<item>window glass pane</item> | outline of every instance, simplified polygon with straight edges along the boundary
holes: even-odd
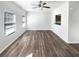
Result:
[[[16,30],[16,17],[13,13],[7,12],[5,12],[4,15],[4,35],[7,36],[15,32]]]

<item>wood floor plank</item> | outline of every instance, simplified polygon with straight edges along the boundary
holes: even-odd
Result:
[[[2,57],[25,57],[30,54],[32,54],[32,57],[79,57],[79,52],[75,49],[65,42],[58,36],[51,31],[49,30],[36,30],[38,31],[34,30],[32,31],[27,31],[19,38],[9,47],[1,54],[0,55]]]

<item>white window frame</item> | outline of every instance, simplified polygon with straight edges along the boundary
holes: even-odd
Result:
[[[7,36],[12,34],[15,33],[16,29],[16,15],[14,13],[8,12],[4,12],[4,35]]]

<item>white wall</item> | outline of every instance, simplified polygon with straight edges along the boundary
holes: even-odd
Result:
[[[51,25],[52,29],[51,30],[64,40],[66,42],[68,42],[68,9],[69,5],[67,1],[66,3],[65,3],[59,7],[53,10],[51,14],[52,14],[51,19],[52,24]],[[58,15],[56,14],[61,14],[61,25],[56,25],[55,22],[55,15]]]
[[[69,2],[69,40],[67,40],[71,43],[79,43],[79,1],[73,1],[75,2],[71,1],[73,2]]]
[[[27,22],[28,30],[49,30],[50,28],[51,21],[50,23],[51,20],[51,13],[48,11],[40,11],[36,12],[32,11],[34,12],[30,11],[32,12],[28,12],[27,18]]]
[[[23,34],[26,29],[27,28],[23,28],[22,25],[22,16],[27,14],[26,13],[22,8],[21,8],[12,2],[7,2],[9,1],[5,2],[1,2],[0,0],[0,53],[5,49],[14,41],[22,34]],[[9,11],[14,13],[16,16],[16,23],[17,21],[16,26],[16,32],[11,35],[7,36],[4,35],[4,13],[5,11]]]

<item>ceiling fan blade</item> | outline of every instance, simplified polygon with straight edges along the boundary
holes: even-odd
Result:
[[[34,4],[31,5],[37,7],[40,5]]]
[[[46,5],[45,1],[43,4],[44,5]]]
[[[35,6],[37,5],[35,4],[30,4]]]
[[[42,6],[45,8],[51,8],[48,6]]]
[[[31,7],[34,8],[39,8],[37,7]]]

